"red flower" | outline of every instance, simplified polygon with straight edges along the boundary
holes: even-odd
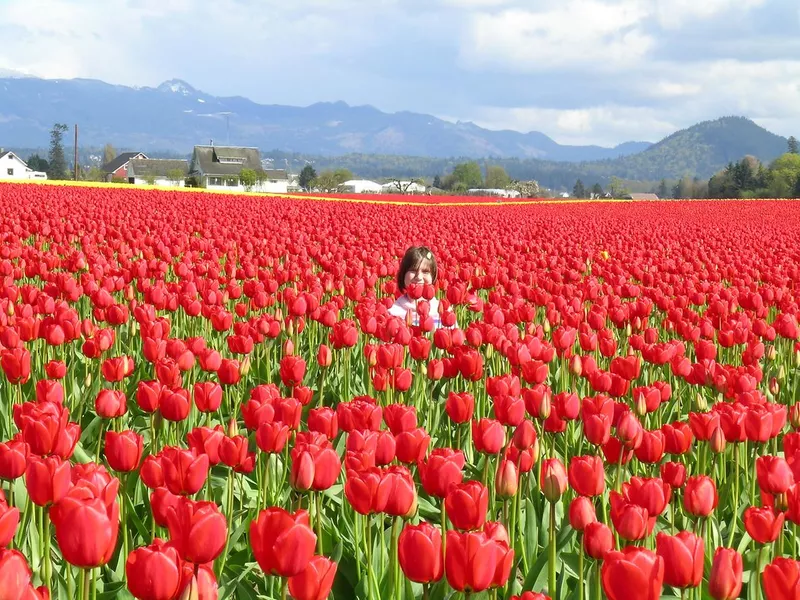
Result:
[[[127,410],[127,400],[124,392],[118,390],[102,389],[98,394],[95,401],[95,411],[100,417],[109,419],[119,417],[125,414]]]
[[[739,597],[742,588],[743,562],[741,554],[732,548],[718,547],[715,552],[709,577],[709,593],[716,600],[732,600]],[[765,572],[771,568],[767,565]]]
[[[443,574],[444,564],[442,550],[442,540],[440,530],[424,521],[418,525],[406,525],[398,538],[398,558],[401,569],[408,579],[417,583],[430,583],[440,580]]]
[[[693,476],[688,479],[684,492],[684,508],[691,515],[703,517],[710,515],[717,506],[718,502],[718,495],[716,487],[712,479],[706,476]]]
[[[605,524],[598,521],[587,523],[583,531],[583,544],[587,555],[596,560],[602,560],[606,554],[614,549],[614,535],[610,528]]]
[[[334,580],[337,569],[337,564],[324,556],[314,556],[309,562],[308,566],[300,573],[289,578],[288,583],[288,588],[292,598],[296,600],[324,600],[329,596]]]
[[[661,597],[664,575],[664,563],[662,558],[651,551],[636,547],[628,547],[620,551],[612,551],[606,554],[601,570],[602,586],[609,600],[657,600]]]
[[[775,513],[774,509],[769,507],[759,508],[750,506],[746,509],[743,515],[743,521],[746,529],[751,538],[758,543],[764,544],[774,542],[779,536],[783,526],[784,520],[784,513]]]
[[[772,562],[764,568],[763,575],[763,586],[765,595],[768,600],[788,600],[797,598],[800,593],[800,562],[792,559],[781,557],[777,557]],[[740,565],[739,578],[741,579],[741,567]],[[741,587],[741,581],[739,582],[739,587]]]
[[[395,437],[396,447],[396,456],[399,461],[405,463],[415,463],[425,458],[431,438],[423,428],[418,428],[414,430],[403,432]]]
[[[260,512],[258,517],[250,524],[250,542],[257,562],[265,574],[289,577],[302,573],[308,565],[314,553],[317,538],[309,526],[308,512],[301,510],[292,515],[280,507],[272,507]]]
[[[67,493],[72,486],[70,463],[55,456],[40,458],[36,456],[31,456],[25,474],[25,483],[28,494],[32,502],[39,506],[47,506],[61,500]]]
[[[573,457],[570,461],[568,474],[569,484],[578,495],[592,497],[601,495],[605,488],[605,474],[603,460],[597,456],[588,455]]]
[[[163,471],[164,483],[171,493],[178,495],[192,495],[198,492],[206,482],[209,470],[209,457],[204,454],[197,455],[192,451],[171,447],[163,449],[160,455],[160,463]]]
[[[183,562],[178,552],[174,546],[165,544],[163,540],[157,538],[149,546],[137,548],[128,555],[125,566],[127,587],[130,593],[136,598],[142,600],[171,600],[177,596],[182,579],[182,572]]]
[[[479,592],[489,588],[495,576],[498,556],[497,551],[498,542],[490,538],[483,531],[462,533],[450,529],[447,533],[445,563],[445,569],[447,580],[451,587],[458,591]]]
[[[128,430],[118,433],[111,431],[107,431],[105,437],[105,455],[109,465],[114,470],[120,472],[130,472],[136,470],[139,465],[143,451],[143,437],[132,430]]]
[[[693,587],[699,586],[703,578],[704,564],[704,544],[702,539],[687,531],[682,531],[673,537],[660,531],[656,536],[657,554],[664,560],[664,582],[669,585],[680,588]]]
[[[555,502],[563,495],[567,488],[568,482],[568,477],[563,465],[558,458],[542,460],[540,480],[542,490],[546,498],[551,502]]]
[[[488,508],[489,496],[487,488],[477,481],[470,481],[452,486],[445,499],[445,506],[449,519],[457,529],[468,530],[473,530],[481,528],[485,521]]]
[[[428,495],[445,498],[452,486],[462,482],[465,459],[463,452],[449,448],[436,448],[431,453],[426,461],[419,461],[418,467],[423,487]]]
[[[0,365],[5,373],[9,383],[14,384],[26,383],[30,377],[31,365],[31,356],[29,351],[21,346],[10,350],[3,350],[0,354]]]
[[[294,387],[301,384],[306,370],[306,362],[301,357],[290,355],[282,358],[280,362],[279,373],[283,384],[288,387]]]
[[[199,382],[194,384],[193,393],[193,400],[199,412],[209,413],[217,411],[221,404],[223,396],[223,392],[220,384],[213,382]]]
[[[472,420],[472,433],[473,441],[476,451],[487,454],[498,454],[502,449],[505,442],[505,432],[501,422],[492,419],[484,418],[479,421]]]
[[[51,508],[50,515],[59,547],[66,561],[75,566],[82,568],[91,568],[106,564],[111,558],[116,548],[119,526],[119,506],[117,500],[119,481],[113,478],[110,483],[102,488],[88,482],[81,482],[73,488]]]
[[[226,519],[214,502],[195,502],[184,497],[177,505],[168,509],[166,514],[171,543],[177,548],[182,558],[192,563],[201,564],[213,561],[222,553],[227,539],[228,531]]]
[[[786,492],[794,483],[794,476],[790,467],[784,458],[767,455],[756,458],[756,470],[758,483],[762,491],[774,495],[778,495]]]

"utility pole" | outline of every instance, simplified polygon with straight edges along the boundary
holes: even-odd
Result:
[[[79,174],[78,176],[79,169],[78,160],[78,126],[79,125],[75,124],[74,129],[74,180],[78,181]]]

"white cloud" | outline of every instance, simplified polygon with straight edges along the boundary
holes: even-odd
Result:
[[[633,108],[621,105],[604,105],[586,108],[562,110],[531,107],[507,108],[485,107],[479,110],[480,117],[476,120],[476,124],[493,129],[510,129],[524,131],[540,131],[548,135],[560,143],[577,145],[596,144],[606,146],[613,146],[623,140],[654,141],[673,132],[678,128],[674,122],[661,118],[657,110],[650,108]]]
[[[522,72],[546,71],[578,65],[610,70],[631,66],[645,57],[652,46],[654,40],[639,26],[648,12],[637,2],[618,2],[610,4],[596,0],[567,0],[546,10],[538,11],[515,8],[496,13],[478,12],[471,16],[461,47],[461,63],[464,68],[480,70],[493,69]]]
[[[704,19],[709,19],[725,13],[739,12],[743,13],[763,5],[767,0],[656,0],[654,8],[655,16],[662,27],[669,29],[677,29],[691,20]]]

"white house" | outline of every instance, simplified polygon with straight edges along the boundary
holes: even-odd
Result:
[[[140,185],[146,184],[169,187],[184,187],[189,168],[188,160],[172,159],[137,159],[130,160],[127,164],[127,179],[129,183]]]
[[[258,148],[212,146],[195,146],[189,168],[189,174],[195,178],[200,184],[209,189],[236,191],[252,191],[266,193],[287,193],[289,181],[286,170],[264,170],[261,163],[260,154]],[[252,171],[256,174],[257,180],[255,184],[251,186],[244,185],[241,180],[241,172],[246,169]]]
[[[15,180],[48,179],[45,173],[34,171],[20,158],[13,152],[0,150],[0,180]]]
[[[343,191],[347,193],[354,193],[358,194],[365,193],[381,193],[382,187],[380,184],[369,180],[347,180],[342,185]]]
[[[384,184],[381,187],[381,191],[385,193],[399,193],[414,194],[423,193],[427,190],[425,186],[411,181],[399,181],[395,180]]]
[[[482,189],[474,188],[467,190],[467,195],[496,197],[507,198],[519,198],[521,195],[519,191],[510,189]]]

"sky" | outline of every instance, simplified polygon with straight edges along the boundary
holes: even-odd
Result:
[[[0,69],[48,78],[93,78],[116,84],[151,87],[176,77],[211,95],[247,97],[262,104],[308,105],[320,101],[344,101],[352,105],[368,104],[386,112],[409,111],[431,114],[449,120],[471,121],[486,128],[544,132],[559,143],[613,145],[627,141],[654,141],[701,121],[731,115],[745,115],[775,133],[800,137],[800,3],[796,0],[107,0],[0,0]]]

